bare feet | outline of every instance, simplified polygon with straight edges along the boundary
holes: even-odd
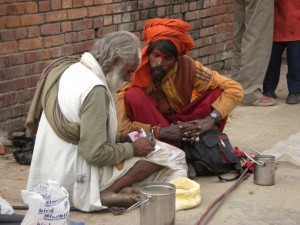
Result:
[[[100,196],[102,204],[103,205],[109,207],[115,206],[120,207],[127,207],[132,206],[132,205],[140,200],[140,193],[138,189],[136,188],[131,188],[128,187],[124,188],[118,193],[113,192],[109,190],[105,190],[101,192],[100,191]]]
[[[126,187],[122,189],[119,193],[124,194],[140,194],[140,189],[137,187],[132,188],[130,187]]]

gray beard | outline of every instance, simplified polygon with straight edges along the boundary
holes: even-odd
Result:
[[[120,71],[118,67],[111,72],[107,73],[106,77],[106,81],[109,89],[112,95],[114,96],[117,91],[121,88],[124,82],[124,80],[120,77],[119,73]]]

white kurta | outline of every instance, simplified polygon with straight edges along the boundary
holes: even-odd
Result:
[[[67,142],[58,137],[51,127],[43,113],[41,117],[35,143],[34,152],[29,174],[27,189],[31,189],[48,180],[53,180],[58,182],[68,190],[70,199],[70,205],[83,211],[91,211],[100,210],[107,207],[101,205],[100,196],[100,192],[108,187],[115,181],[124,174],[139,160],[147,160],[165,166],[164,169],[150,176],[144,181],[153,181],[157,180],[166,182],[178,177],[187,176],[187,169],[184,152],[170,145],[158,141],[157,144],[162,147],[162,150],[147,158],[134,157],[125,161],[124,167],[121,171],[114,165],[100,167],[88,164],[78,151],[78,146]],[[62,112],[67,119],[75,123],[80,124],[80,109],[85,99],[95,85],[104,85],[100,78],[91,70],[84,66],[80,63],[76,63],[68,68],[61,77],[59,83],[58,101]],[[72,80],[72,85],[70,85],[70,80]]]

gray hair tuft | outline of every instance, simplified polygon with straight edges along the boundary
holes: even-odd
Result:
[[[107,34],[102,38],[96,41],[92,48],[90,52],[94,57],[98,61],[102,68],[104,73],[106,73],[111,70],[113,56],[119,56],[124,63],[128,63],[133,62],[139,51],[140,45],[140,41],[137,36],[130,32],[126,31],[118,31]]]

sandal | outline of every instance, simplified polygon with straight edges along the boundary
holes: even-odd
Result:
[[[276,104],[276,102],[274,98],[268,97],[263,95],[255,101],[250,104],[250,105],[255,106],[259,106],[263,107],[268,106],[272,106]]]

